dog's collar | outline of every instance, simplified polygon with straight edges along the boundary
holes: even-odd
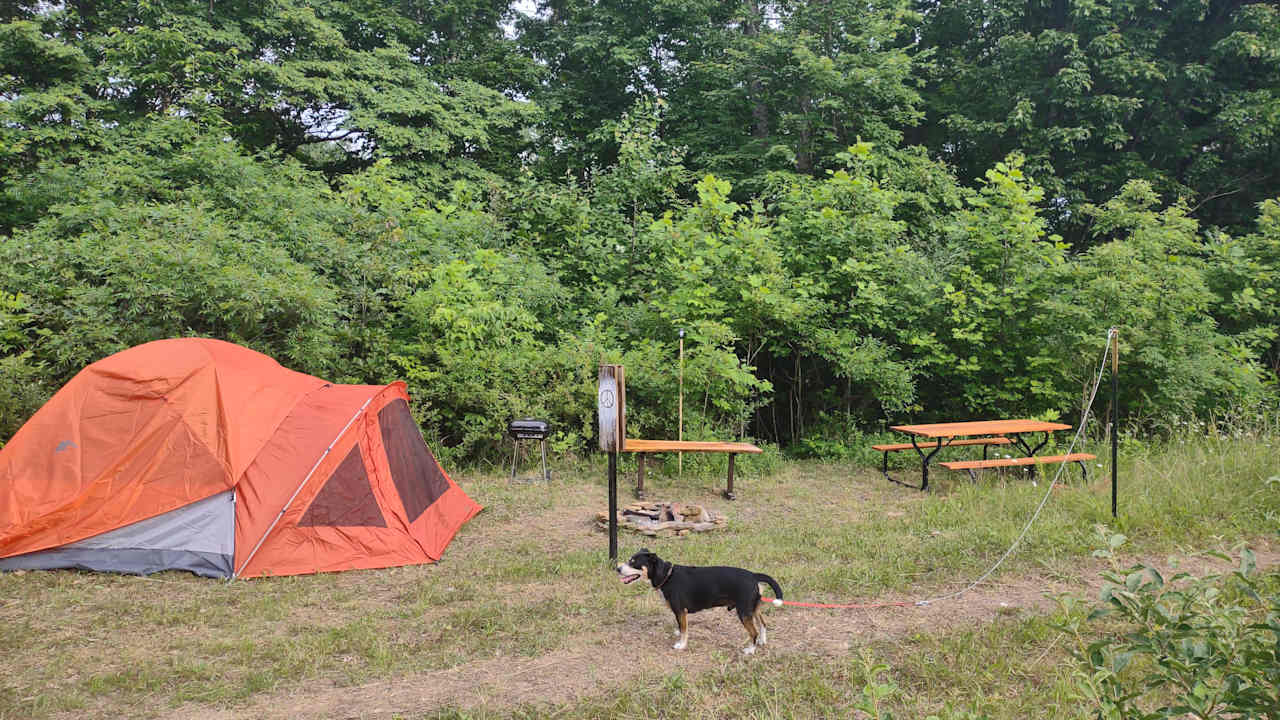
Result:
[[[675,567],[672,563],[669,567],[668,572],[666,576],[662,581],[662,582],[654,586],[654,590],[659,590],[670,578],[674,572],[674,567]]]

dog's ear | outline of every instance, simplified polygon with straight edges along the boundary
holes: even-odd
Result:
[[[642,555],[650,555],[654,554],[648,549],[643,547],[638,550],[637,554]]]

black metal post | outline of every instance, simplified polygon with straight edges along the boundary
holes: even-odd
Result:
[[[617,521],[617,452],[609,452],[608,475],[609,488],[608,492],[609,518],[609,556],[611,562],[616,562],[618,556],[617,537],[618,532]]]
[[[1119,419],[1118,396],[1118,331],[1112,329],[1112,388],[1111,449],[1111,469],[1112,501],[1111,508],[1113,519],[1117,517],[1117,481],[1118,459],[1118,425]]]

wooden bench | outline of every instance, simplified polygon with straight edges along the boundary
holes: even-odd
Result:
[[[923,442],[919,444],[903,443],[873,445],[871,449],[883,452],[882,459],[882,474],[890,481],[910,487],[917,487],[892,478],[888,473],[888,454],[891,452],[907,450],[916,450],[924,456],[925,451],[930,450],[936,451],[937,447],[936,443]],[[985,460],[987,456],[987,448],[992,445],[1007,445],[1013,443],[1009,438],[1001,436],[980,438],[952,439],[942,445],[942,447],[983,445],[983,455]]]
[[[624,438],[621,452],[637,453],[637,476],[635,490],[637,498],[644,497],[645,457],[648,453],[673,452],[728,453],[727,486],[723,494],[726,499],[732,500],[736,498],[734,490],[735,456],[742,453],[757,454],[763,451],[753,444],[732,442],[648,440]]]
[[[1044,464],[1078,462],[1082,472],[1082,481],[1087,481],[1087,472],[1085,461],[1096,459],[1096,455],[1085,453],[1073,453],[1064,455],[1046,456],[1036,456],[1013,458],[988,459],[971,461],[952,461],[939,463],[941,466],[951,470],[963,470],[967,472],[972,480],[977,481],[975,470],[1006,467],[1024,467]]]
[[[727,487],[723,494],[729,500],[735,499],[734,488],[735,458],[737,454],[758,454],[763,451],[753,444],[736,442],[631,439],[626,437],[625,373],[623,365],[601,365],[601,424],[602,450],[606,439],[616,447],[616,453],[635,453],[637,457],[637,475],[635,493],[638,498],[643,498],[646,455],[653,453],[682,452],[724,453],[728,455]],[[606,417],[605,408],[611,411]]]

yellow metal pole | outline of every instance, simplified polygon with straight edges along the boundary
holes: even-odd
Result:
[[[682,328],[679,332],[679,386],[678,409],[678,440],[682,441],[683,437],[683,345],[684,331]],[[678,452],[678,476],[682,478],[682,466],[683,452]]]

